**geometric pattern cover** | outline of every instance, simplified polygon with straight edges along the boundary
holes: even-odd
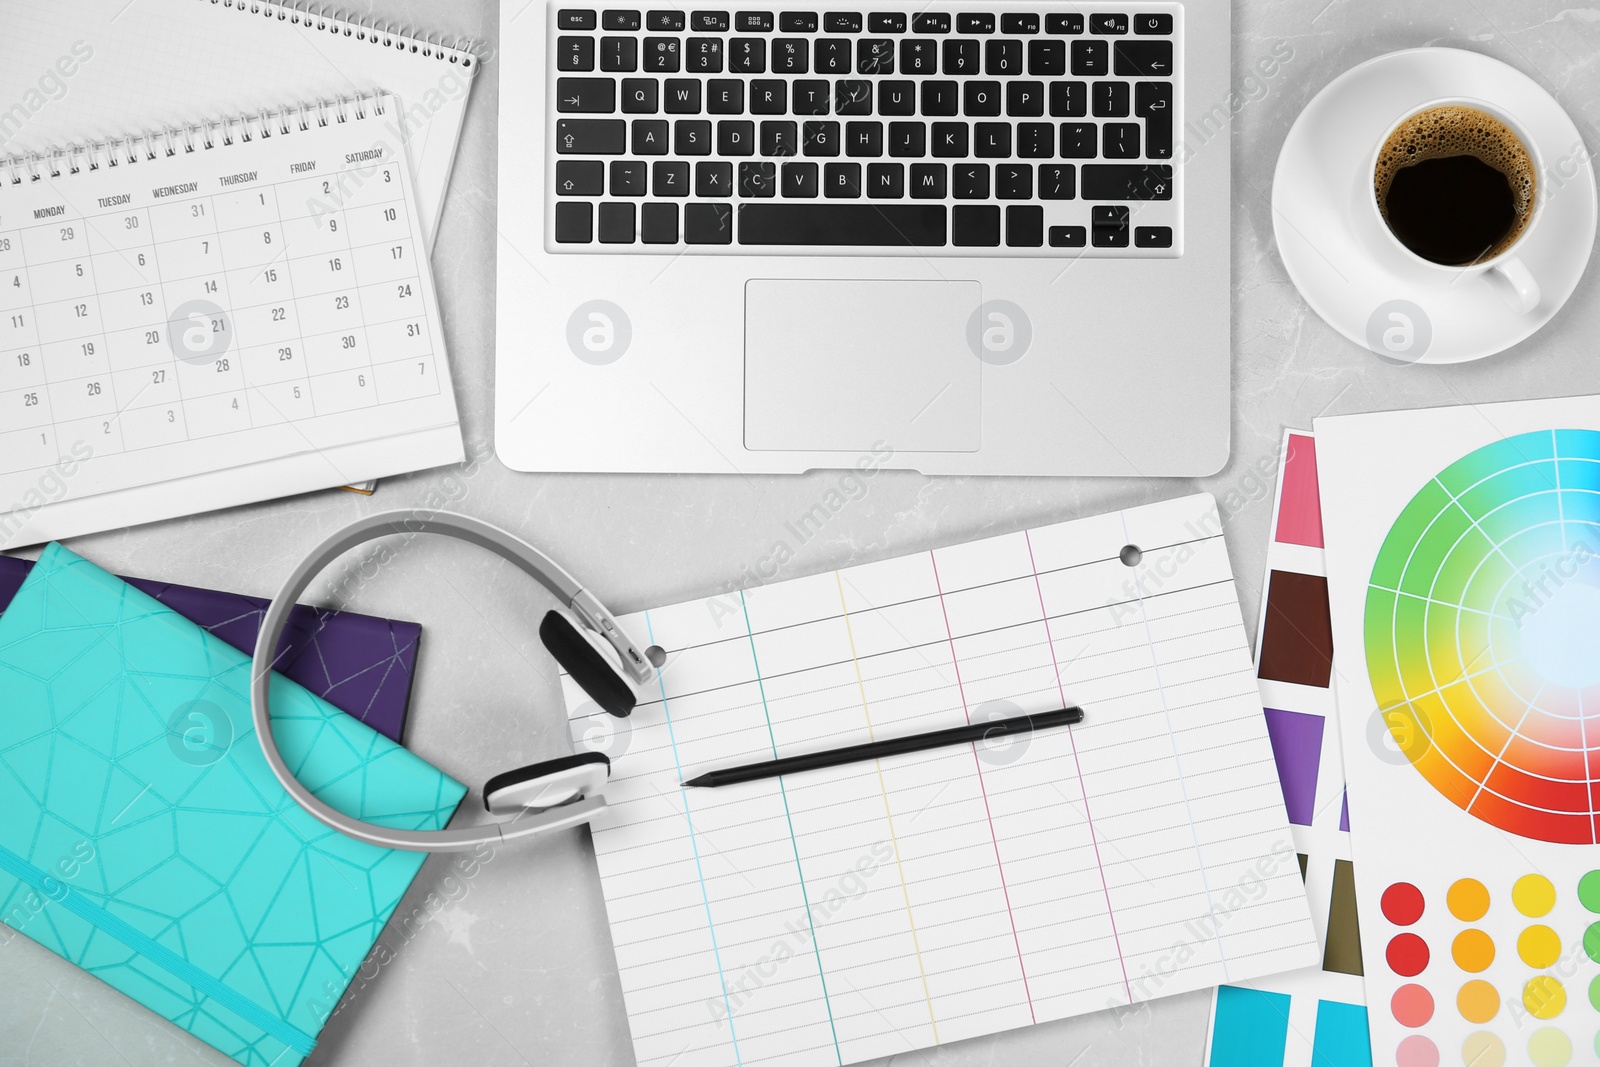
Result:
[[[255,1067],[293,1067],[301,1062],[427,855],[385,849],[348,839],[305,814],[277,784],[255,740],[250,717],[251,662],[244,654],[65,548],[51,544],[0,620],[0,919],[241,1063]],[[276,673],[272,683],[275,736],[290,767],[323,801],[344,812],[392,827],[436,830],[449,822],[466,788],[415,755]]]
[[[421,629],[416,623],[387,620],[351,612],[334,612],[299,604],[291,609],[275,663],[276,670],[392,739],[402,741]],[[156,599],[248,655],[253,655],[256,640],[270,600],[135,578],[124,578],[130,585]],[[34,565],[32,561],[0,555],[0,612],[4,611]]]

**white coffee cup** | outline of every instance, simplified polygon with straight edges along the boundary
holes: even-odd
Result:
[[[1369,251],[1397,270],[1425,284],[1454,285],[1468,277],[1481,275],[1515,312],[1530,314],[1540,303],[1542,289],[1517,252],[1533,233],[1543,214],[1544,191],[1534,186],[1532,213],[1515,241],[1492,258],[1466,265],[1438,264],[1417,254],[1403,244],[1390,229],[1377,200],[1374,184],[1379,156],[1390,136],[1404,123],[1419,113],[1445,106],[1460,106],[1482,111],[1503,123],[1516,137],[1528,152],[1536,177],[1545,174],[1538,149],[1521,124],[1496,105],[1475,98],[1456,96],[1436,99],[1408,109],[1387,126],[1375,144],[1359,180],[1354,219]]]

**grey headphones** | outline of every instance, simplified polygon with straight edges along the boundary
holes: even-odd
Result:
[[[665,660],[665,652],[653,645],[641,652],[628,638],[609,611],[570,575],[537,549],[504,530],[460,514],[436,513],[424,518],[409,510],[377,514],[358,521],[324,541],[292,573],[266,612],[254,652],[251,691],[253,726],[265,758],[281,785],[304,810],[326,825],[350,837],[387,848],[433,852],[468,851],[484,843],[500,844],[585,823],[606,807],[602,790],[609,776],[609,759],[602,753],[579,753],[511,770],[489,779],[483,787],[484,805],[491,814],[513,816],[505,821],[474,827],[428,831],[394,829],[354,819],[325,804],[295,778],[280,753],[272,734],[269,698],[273,662],[289,613],[315,576],[346,551],[366,542],[392,534],[434,533],[461,539],[495,552],[541,583],[567,607],[546,613],[539,630],[544,645],[579,686],[606,711],[621,718],[630,714],[637,701],[631,683],[643,685]]]

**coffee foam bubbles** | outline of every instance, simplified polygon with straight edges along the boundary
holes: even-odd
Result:
[[[1536,188],[1536,171],[1532,158],[1515,133],[1497,118],[1478,109],[1462,105],[1446,105],[1429,108],[1410,116],[1389,135],[1378,155],[1374,173],[1374,189],[1379,209],[1387,222],[1386,202],[1391,184],[1401,170],[1429,159],[1470,154],[1504,175],[1512,191],[1516,220],[1509,231],[1481,260],[1498,255],[1518,239],[1529,221]]]

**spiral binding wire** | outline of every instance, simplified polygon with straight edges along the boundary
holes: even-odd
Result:
[[[375,94],[363,93],[310,104],[145,133],[0,158],[0,184],[15,185],[102,166],[112,167],[211,147],[273,135],[269,122],[281,116],[298,117],[302,131],[310,119],[325,127],[329,121],[346,122],[350,116],[344,109],[353,105],[355,118],[364,118],[366,105],[382,114],[382,104]],[[371,24],[344,10],[308,0],[197,0],[247,15],[272,19],[436,59],[473,71],[485,56],[475,38],[446,39],[413,31],[409,27]],[[279,132],[289,134],[291,126],[282,123]]]
[[[200,0],[243,13],[305,25],[320,32],[324,31],[445,61],[470,70],[484,57],[475,38],[443,38],[415,31],[405,26],[395,27],[386,22],[381,25],[366,22],[343,9],[306,0]]]
[[[387,113],[381,96],[376,93],[362,93],[323,100],[154,130],[101,141],[54,146],[43,151],[0,158],[0,174],[7,175],[12,186],[87,170],[113,168],[225,146],[309,130],[314,123],[318,128]]]

